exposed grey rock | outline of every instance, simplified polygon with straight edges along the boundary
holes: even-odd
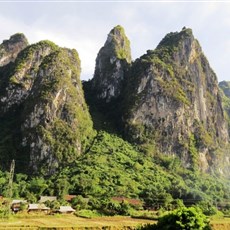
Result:
[[[40,42],[40,43],[29,46],[28,48],[22,51],[15,63],[13,67],[13,71],[11,73],[8,77],[8,81],[6,87],[0,95],[0,99],[1,111],[4,112],[8,111],[13,105],[18,105],[22,103],[27,97],[31,92],[32,87],[35,80],[37,76],[37,72],[40,65],[46,56],[53,52],[52,47],[44,42]],[[36,46],[40,46],[40,49],[37,49]]]

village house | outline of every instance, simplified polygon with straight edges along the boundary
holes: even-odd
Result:
[[[59,210],[58,211],[59,213],[66,214],[70,214],[75,212],[75,208],[74,210],[71,206],[60,206]]]
[[[73,199],[77,196],[75,195],[68,195],[70,194],[64,196],[64,200],[68,202],[71,202],[72,200]]]
[[[41,203],[45,203],[46,201],[50,201],[50,202],[58,200],[57,199],[57,197],[55,196],[41,196],[39,201],[37,202]]]
[[[128,204],[134,207],[142,207],[143,205],[142,201],[138,199],[135,199],[123,197],[112,197],[112,201],[115,201],[119,203],[127,202]]]
[[[47,214],[48,212],[49,214],[50,208],[46,207],[45,204],[41,203],[37,204],[29,204],[28,210],[29,214],[31,212],[42,212]]]
[[[13,212],[17,212],[20,211],[23,204],[26,205],[27,203],[27,201],[25,200],[13,200],[11,203],[11,208]]]

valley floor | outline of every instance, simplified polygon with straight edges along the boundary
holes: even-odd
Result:
[[[149,220],[135,219],[128,217],[119,217],[121,216],[113,217],[105,217],[89,218],[91,219],[86,218],[82,218],[70,215],[60,216],[44,216],[36,217],[38,216],[30,217],[22,217],[18,218],[14,217],[10,219],[6,220],[2,219],[0,221],[0,230],[7,229],[17,230],[22,229],[36,230],[45,229],[70,230],[77,229],[75,230],[90,229],[108,229],[112,230],[127,229],[131,229],[136,226],[143,224],[150,223],[154,223],[154,221]]]
[[[45,229],[50,230],[82,230],[84,229],[91,230],[110,229],[108,230],[132,229],[136,226],[143,224],[150,223],[154,223],[154,221],[148,220],[139,219],[135,219],[128,217],[114,216],[116,217],[96,217],[88,219],[84,218],[77,217],[72,215],[60,216],[31,216],[16,218],[18,217],[13,217],[7,220],[2,218],[0,221],[0,230],[6,229],[11,230],[45,230]],[[225,218],[223,219],[219,219],[211,220],[212,230],[230,230],[230,218]]]

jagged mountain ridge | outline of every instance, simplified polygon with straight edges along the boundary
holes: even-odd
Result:
[[[111,130],[123,135],[123,137],[139,147],[141,151],[155,158],[159,154],[177,156],[183,161],[183,167],[209,171],[214,168],[219,170],[222,174],[229,173],[228,157],[229,153],[225,152],[218,155],[216,151],[228,144],[228,131],[223,112],[222,101],[218,87],[217,78],[204,55],[198,42],[194,37],[190,29],[183,28],[181,32],[171,33],[164,38],[155,50],[150,50],[132,63],[131,58],[130,44],[122,26],[117,26],[110,31],[106,41],[97,56],[94,76],[92,80],[84,83],[85,93],[94,123],[94,128],[107,130],[113,126]],[[43,41],[29,46],[25,41],[25,47],[7,50],[9,61],[0,68],[0,81],[1,141],[0,145],[1,159],[9,162],[14,158],[37,171],[51,172],[60,166],[72,162],[89,147],[95,134],[85,101],[80,80],[80,61],[76,50],[63,49],[48,41]],[[16,57],[10,53],[18,53]],[[224,161],[227,165],[223,166]]]

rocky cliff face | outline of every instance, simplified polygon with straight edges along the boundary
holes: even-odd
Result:
[[[125,113],[126,127],[126,135],[135,141],[139,142],[149,154],[153,154],[156,150],[166,154],[177,154],[182,160],[185,167],[193,167],[197,166],[202,170],[206,171],[217,160],[213,154],[214,150],[219,146],[227,143],[229,138],[220,95],[216,76],[203,53],[198,41],[194,37],[191,30],[184,28],[181,32],[169,33],[160,43],[155,50],[149,51],[144,55],[135,61],[131,70],[131,75],[126,90],[126,105],[129,111]]]
[[[25,48],[27,45],[28,47],[28,42],[24,34],[18,33],[16,34],[11,36],[9,40],[4,40],[2,44],[0,46],[0,66],[3,66],[9,63],[9,62],[13,62],[16,58],[19,52]]]
[[[35,171],[42,171],[45,173],[50,173],[61,165],[71,162],[86,149],[88,141],[93,135],[91,119],[85,102],[80,77],[80,61],[76,50],[63,49],[48,41],[43,41],[27,47],[19,53],[13,64],[0,68],[0,105],[1,117],[0,121],[1,133],[1,158],[7,159],[16,159],[20,164],[31,168]]]
[[[115,26],[110,32],[106,41],[104,45],[100,50],[97,57],[95,71],[94,76],[92,82],[92,88],[95,92],[97,98],[105,100],[105,101],[110,103],[111,99],[115,99],[120,96],[121,92],[122,92],[125,75],[128,67],[131,62],[131,58],[130,43],[128,39],[125,34],[124,29],[120,26]]]

